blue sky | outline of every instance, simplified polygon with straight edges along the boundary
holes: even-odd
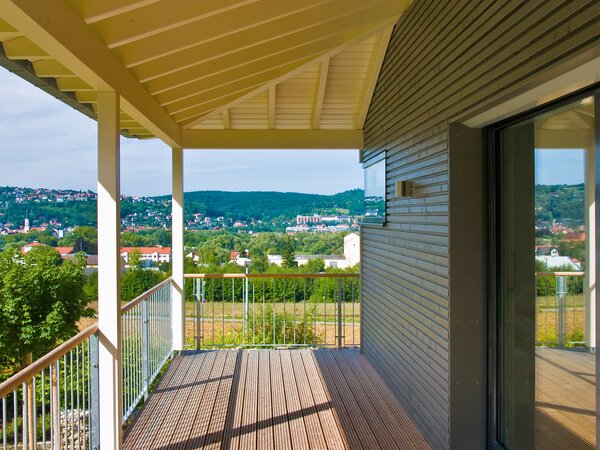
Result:
[[[584,182],[584,150],[555,150],[557,149],[546,150],[540,149],[536,151],[536,184],[578,184]]]
[[[4,69],[0,69],[0,185],[96,190],[96,123]],[[330,194],[363,186],[363,174],[356,150],[249,150],[231,151],[191,150],[185,152],[185,190],[272,190]],[[129,195],[150,195],[169,194],[171,189],[170,149],[158,140],[141,141],[121,138],[121,169],[122,193]]]

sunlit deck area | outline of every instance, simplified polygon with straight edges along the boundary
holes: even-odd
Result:
[[[125,432],[124,449],[252,448],[311,449],[321,448],[424,449],[429,448],[411,420],[358,349],[328,350],[228,350],[185,352],[173,360],[139,414]]]
[[[596,449],[595,443],[596,418],[596,382],[595,370],[596,358],[595,353],[573,350],[541,347],[536,350],[536,445],[537,449]]]

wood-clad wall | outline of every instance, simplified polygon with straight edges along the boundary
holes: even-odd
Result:
[[[415,420],[434,448],[448,448],[451,443],[451,389],[450,358],[468,357],[452,346],[451,303],[459,301],[461,287],[452,285],[452,273],[471,270],[468,259],[449,266],[452,247],[484,244],[471,242],[460,234],[450,234],[450,180],[460,180],[460,174],[450,177],[453,151],[449,149],[449,125],[461,121],[482,107],[518,94],[558,73],[600,53],[600,0],[486,0],[417,0],[400,20],[392,36],[365,124],[365,148],[361,155],[364,163],[387,151],[387,223],[382,227],[362,227],[362,288],[363,292],[362,349]],[[396,199],[394,185],[398,180],[412,180],[414,184],[413,199]],[[483,292],[480,298],[467,299],[481,306],[484,301]],[[483,272],[480,266],[473,273]]]

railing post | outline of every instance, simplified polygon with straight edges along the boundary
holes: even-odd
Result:
[[[95,333],[90,336],[89,341],[90,350],[89,361],[90,393],[90,440],[91,450],[99,450],[100,446],[100,415],[99,380],[99,343],[98,334]],[[53,385],[54,383],[54,376],[53,378]]]
[[[201,350],[201,318],[202,314],[201,308],[203,300],[203,288],[201,292],[201,286],[203,287],[204,282],[197,278],[194,281],[195,287],[196,309],[196,329],[197,333],[196,338],[196,350]]]
[[[148,313],[147,300],[143,300],[141,304],[142,314],[142,389],[144,393],[144,400],[147,400],[148,396],[149,380],[149,360],[148,362],[149,354],[148,331],[149,324]]]
[[[566,344],[566,276],[556,276],[556,286],[557,308],[557,331],[558,343],[559,347],[564,347]]]
[[[337,308],[337,316],[338,326],[337,347],[340,348],[342,347],[343,332],[342,323],[342,279],[338,277],[338,285]]]

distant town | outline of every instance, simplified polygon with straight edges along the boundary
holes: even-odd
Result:
[[[226,230],[243,233],[263,232],[267,231],[293,234],[301,232],[328,233],[355,231],[359,229],[359,221],[362,216],[362,190],[357,189],[330,196],[307,194],[268,192],[231,192],[205,191],[186,193],[186,204],[185,225],[187,230]],[[0,234],[27,233],[32,230],[43,231],[50,230],[59,240],[78,226],[95,226],[97,194],[91,191],[59,190],[41,188],[37,189],[18,187],[0,187]],[[121,196],[121,218],[123,230],[132,232],[171,228],[171,200],[168,196],[153,197]]]

